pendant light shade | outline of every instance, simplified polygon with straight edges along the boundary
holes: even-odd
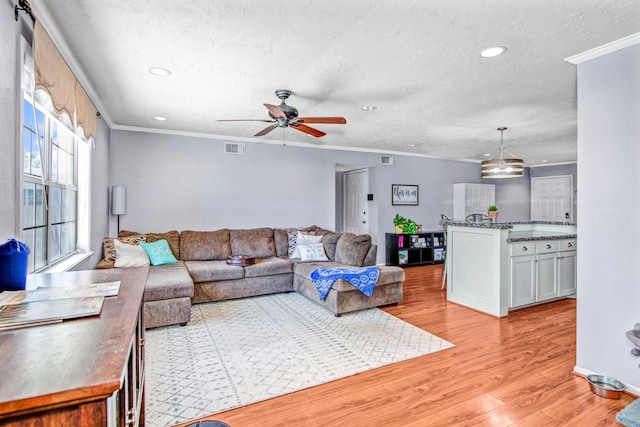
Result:
[[[524,164],[522,159],[517,158],[506,150],[504,149],[503,132],[508,128],[504,127],[497,128],[497,130],[501,132],[501,144],[497,153],[481,163],[481,177],[491,179],[507,178],[520,177],[524,175]],[[510,157],[505,158],[505,153]]]

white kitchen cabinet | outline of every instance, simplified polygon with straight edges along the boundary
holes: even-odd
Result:
[[[557,253],[545,253],[536,255],[537,259],[536,266],[536,302],[540,302],[558,297],[558,284],[556,278],[556,265]]]
[[[510,277],[511,283],[511,294],[510,307],[518,307],[536,302],[536,254],[531,255],[517,256],[511,257],[511,273]]]
[[[481,214],[486,215],[489,206],[495,204],[495,184],[456,183],[454,186],[453,211],[453,218],[457,220],[465,220],[468,215],[473,214]]]
[[[523,306],[573,294],[576,290],[576,239],[562,241],[528,241],[511,244],[511,308]]]
[[[557,272],[558,292],[559,296],[565,296],[574,294],[577,290],[576,268],[577,250],[575,238],[570,240],[562,241],[559,242],[559,250],[557,260]]]

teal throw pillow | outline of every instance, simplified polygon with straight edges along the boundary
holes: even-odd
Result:
[[[158,266],[168,264],[172,264],[177,263],[177,260],[173,254],[168,244],[167,240],[162,239],[154,242],[148,243],[141,243],[139,244],[144,250],[149,258],[151,265]]]

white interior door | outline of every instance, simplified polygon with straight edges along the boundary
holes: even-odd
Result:
[[[573,221],[573,175],[562,176],[531,178],[531,221]]]
[[[357,170],[359,171],[346,172],[344,176],[344,231],[359,234],[368,234],[367,192],[368,186],[368,170]]]

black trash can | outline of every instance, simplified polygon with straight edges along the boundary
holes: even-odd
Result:
[[[26,282],[28,267],[28,258],[30,251],[27,245],[15,239],[10,239],[6,242],[0,245],[0,291],[11,290],[24,290],[26,286]]]

